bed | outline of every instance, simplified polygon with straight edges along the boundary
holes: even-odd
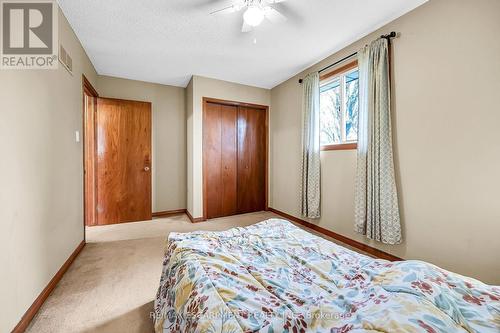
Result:
[[[500,332],[500,288],[444,270],[428,263],[413,260],[393,262],[372,258],[350,250],[307,232],[284,220],[272,219],[244,228],[236,228],[220,232],[171,233],[168,239],[161,280],[154,306],[155,332],[270,332],[330,332],[334,333],[349,332]]]

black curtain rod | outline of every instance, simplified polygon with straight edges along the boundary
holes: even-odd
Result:
[[[318,71],[320,73],[331,68],[344,61],[358,54],[355,52],[327,66],[323,68]],[[396,32],[393,31],[388,34],[384,35],[383,35],[379,38],[386,38],[389,42],[391,38],[395,38],[397,36]],[[299,80],[300,85],[303,81],[303,79],[299,79]]]

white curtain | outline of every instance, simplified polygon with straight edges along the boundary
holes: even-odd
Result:
[[[312,218],[320,218],[320,134],[319,111],[319,100],[320,96],[319,85],[319,73],[315,72],[308,75],[303,81],[303,127],[302,150],[302,178],[301,201],[301,212],[303,217]]]
[[[388,244],[399,244],[402,240],[399,209],[393,159],[390,104],[389,50],[388,39],[380,38],[358,52],[359,82],[359,106],[358,139],[355,210],[355,230],[369,238]]]

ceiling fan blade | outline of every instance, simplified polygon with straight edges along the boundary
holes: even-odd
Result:
[[[267,19],[273,23],[282,23],[286,21],[287,20],[286,17],[277,10],[269,6],[264,8],[264,14]]]
[[[213,11],[209,14],[226,13],[232,13],[237,12],[244,8],[245,6],[245,2],[240,0],[237,0],[231,5],[218,10]]]
[[[243,22],[242,29],[241,31],[245,33],[248,32],[252,31],[253,29],[254,28],[245,22]]]
[[[232,5],[218,10],[216,10],[210,13],[210,15],[215,14],[222,14],[233,13],[237,11],[237,10],[235,6],[236,5]]]
[[[178,2],[171,1],[174,7],[185,11],[192,10],[198,10],[206,12],[213,10],[213,8],[221,7],[227,4],[227,0],[192,0],[188,1],[176,1]]]

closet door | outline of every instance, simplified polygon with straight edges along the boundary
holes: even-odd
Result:
[[[247,107],[238,107],[238,172],[237,176],[238,182],[237,205],[238,213],[245,213],[265,210],[265,181],[266,159],[266,110]]]
[[[221,131],[222,143],[221,147],[222,183],[222,211],[221,216],[227,216],[237,214],[237,136],[236,132],[237,128],[237,107],[233,106],[221,105]]]
[[[237,139],[236,133],[237,107],[217,104],[207,102],[204,115],[204,158],[206,198],[205,197],[207,218],[212,218],[224,216],[233,215],[237,213]]]

